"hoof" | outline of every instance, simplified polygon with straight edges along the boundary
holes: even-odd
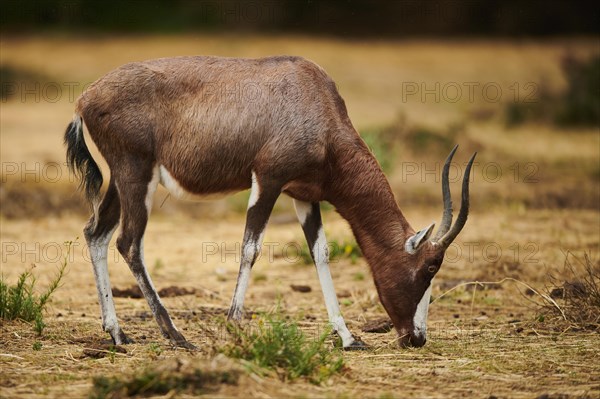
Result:
[[[135,340],[133,340],[126,335],[122,330],[119,330],[116,337],[112,337],[114,345],[118,345],[133,344]]]
[[[231,308],[228,312],[227,316],[227,320],[228,322],[237,323],[239,324],[243,318],[243,311]]]
[[[366,350],[370,349],[370,347],[360,339],[356,339],[348,346],[342,348],[346,351],[355,351]]]
[[[181,348],[186,349],[192,351],[198,351],[198,348],[194,345],[185,340],[180,340],[176,341],[171,341],[175,346]]]

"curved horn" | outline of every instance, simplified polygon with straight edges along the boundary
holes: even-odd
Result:
[[[448,156],[445,162],[442,173],[442,189],[444,210],[440,226],[434,237],[432,239],[433,242],[437,242],[450,228],[452,224],[453,211],[450,188],[449,185],[449,168],[453,157],[458,147],[456,144]]]
[[[477,153],[475,152],[468,162],[465,173],[463,178],[461,206],[458,216],[455,223],[445,235],[439,240],[439,244],[443,247],[448,247],[453,242],[464,226],[467,220],[469,209],[469,181],[471,168]]]

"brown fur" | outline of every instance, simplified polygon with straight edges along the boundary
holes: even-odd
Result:
[[[76,111],[83,117],[90,135],[111,168],[111,188],[100,211],[110,215],[110,224],[116,223],[114,215],[119,211],[113,184],[118,188],[123,214],[123,232],[117,244],[133,270],[142,267],[138,247],[147,221],[143,201],[153,166],[162,164],[187,191],[198,194],[209,194],[239,191],[251,187],[251,171],[256,172],[262,191],[269,190],[273,193],[258,213],[249,214],[248,222],[264,223],[280,191],[305,202],[329,201],[349,223],[370,266],[380,298],[404,343],[409,343],[415,309],[434,274],[426,270],[432,264],[438,271],[445,250],[428,242],[413,256],[403,250],[406,239],[415,233],[397,205],[389,185],[377,162],[350,122],[345,105],[333,82],[320,67],[300,57],[274,57],[259,59],[243,59],[208,57],[180,57],[127,64],[111,72],[93,84],[79,99]],[[99,234],[92,225],[88,227],[90,237]],[[109,229],[101,221],[97,229]]]

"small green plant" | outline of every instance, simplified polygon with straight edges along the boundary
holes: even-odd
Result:
[[[70,241],[65,243],[67,251],[62,263],[58,270],[56,275],[44,293],[38,296],[35,291],[36,278],[30,270],[23,272],[18,279],[16,285],[10,286],[5,279],[3,275],[0,275],[0,318],[6,320],[21,320],[27,322],[33,322],[35,330],[40,336],[46,326],[43,319],[43,314],[47,303],[52,295],[61,285],[62,280],[66,272],[68,258],[72,242]]]
[[[349,242],[342,242],[341,245],[334,245],[333,247],[337,249],[338,253],[334,253],[334,258],[349,258],[354,265],[358,259],[358,258],[362,257],[362,253],[357,243],[353,241]]]
[[[162,351],[162,349],[160,345],[157,343],[153,342],[149,344],[147,348],[150,353],[151,357],[156,358],[161,355]]]
[[[341,300],[340,303],[345,306],[349,306],[353,304],[353,301],[351,299],[345,298]]]
[[[40,351],[42,348],[42,343],[38,341],[35,341],[32,346],[32,349],[35,351]]]
[[[233,342],[222,347],[220,351],[230,357],[247,360],[258,367],[276,371],[282,380],[293,380],[304,376],[311,382],[317,384],[322,382],[343,369],[344,361],[340,351],[336,349],[329,348],[326,341],[331,332],[329,329],[321,334],[315,339],[308,338],[295,321],[289,321],[278,313],[263,315],[257,318],[257,324],[249,325],[243,328],[235,324],[227,323],[227,330],[233,337]]]
[[[115,346],[110,346],[107,357],[112,365],[113,363],[114,365],[116,354],[116,350]]]
[[[364,273],[360,272],[358,272],[353,275],[353,280],[356,281],[362,281],[366,278],[365,277]]]

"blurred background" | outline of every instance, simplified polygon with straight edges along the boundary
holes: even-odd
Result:
[[[475,212],[494,207],[522,212],[532,209],[598,209],[600,185],[599,145],[600,85],[599,7],[594,2],[576,1],[368,1],[364,0],[328,1],[289,0],[281,1],[186,0],[120,1],[63,0],[9,1],[2,2],[0,37],[2,176],[0,191],[1,215],[5,220],[89,212],[78,196],[73,194],[76,183],[65,169],[61,135],[72,114],[74,101],[86,86],[115,67],[131,61],[170,56],[207,54],[240,57],[256,57],[278,54],[301,55],[319,64],[333,77],[348,107],[351,119],[378,158],[403,206],[439,207],[439,164],[456,142],[462,145],[458,161],[474,150],[481,152],[473,176],[473,205]],[[157,212],[183,212],[212,215],[245,209],[246,193],[215,203],[189,204],[167,199]],[[284,199],[275,211],[289,208]],[[454,181],[458,181],[461,170],[457,167]]]
[[[428,344],[423,350],[397,353],[390,333],[364,337],[379,352],[372,356],[348,356],[351,371],[331,385],[332,397],[395,397],[385,392],[402,392],[402,396],[459,397],[597,397],[600,264],[600,8],[597,1],[359,0],[126,0],[2,0],[0,10],[0,281],[16,282],[30,271],[42,287],[48,287],[59,267],[67,268],[63,287],[57,291],[47,312],[48,334],[38,337],[29,326],[1,321],[0,350],[7,365],[0,374],[0,397],[89,397],[90,375],[123,373],[154,362],[161,345],[166,356],[178,356],[159,335],[144,300],[125,298],[136,282],[112,241],[108,256],[119,315],[138,342],[127,356],[88,362],[73,358],[85,347],[109,337],[101,332],[94,279],[82,231],[91,211],[77,190],[78,181],[66,170],[63,134],[73,115],[75,101],[85,88],[109,71],[128,62],[185,55],[252,57],[287,54],[303,56],[321,65],[336,82],[353,123],[380,162],[405,216],[416,230],[440,219],[442,209],[440,175],[443,162],[454,144],[460,144],[450,174],[455,207],[459,204],[460,179],[471,152],[479,151],[471,178],[471,208],[468,223],[446,254],[445,263],[434,280]],[[213,347],[202,326],[216,325],[213,316],[226,313],[237,277],[248,191],[218,201],[197,203],[175,200],[159,187],[145,238],[146,263],[158,289],[178,288],[184,294],[161,295],[190,340],[206,351]],[[312,327],[326,320],[319,283],[290,200],[282,195],[266,230],[264,252],[254,269],[245,307],[254,311],[282,311]],[[350,228],[328,204],[322,204],[324,225],[331,246],[332,274],[350,330],[357,334],[365,320],[386,317]],[[284,397],[302,391],[308,397],[326,397],[326,391],[307,383],[288,389],[283,383],[267,397]],[[86,140],[108,183],[109,172],[88,136]],[[313,293],[295,292],[290,284],[306,284]],[[562,308],[551,306],[537,292],[556,298]],[[241,385],[239,395],[252,396],[256,392]],[[291,243],[300,256],[285,252]]]
[[[37,0],[25,1],[9,0],[4,2],[2,17],[3,32],[15,32],[50,31],[100,33],[166,33],[205,32],[268,33],[287,33],[338,36],[350,38],[404,38],[408,36],[430,37],[467,36],[506,37],[514,38],[530,36],[552,37],[557,35],[596,34],[598,27],[598,9],[593,1],[550,1],[534,0],[526,2],[513,0],[503,1],[464,1],[456,0],[428,1],[404,0],[397,1],[337,0],[263,0],[253,1],[231,0],[135,0],[129,1],[107,0],[101,3],[91,0]]]

